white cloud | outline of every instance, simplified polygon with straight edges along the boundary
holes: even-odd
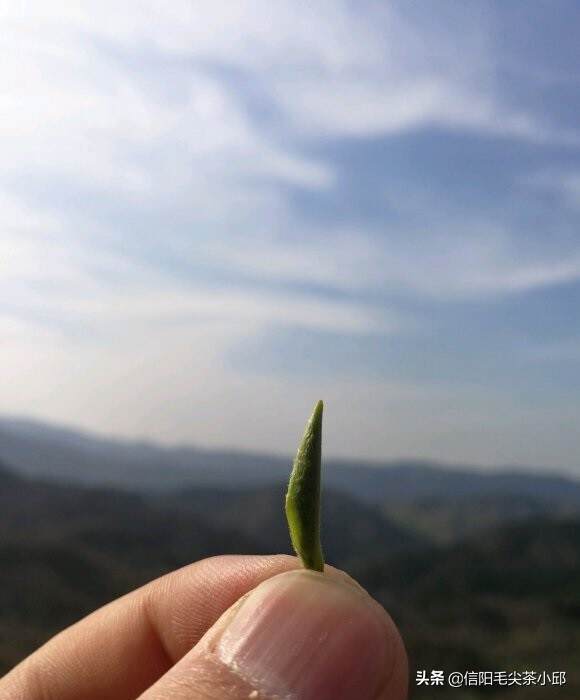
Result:
[[[62,177],[109,193],[149,200],[185,191],[210,205],[253,178],[277,180],[315,190],[331,187],[335,174],[329,165],[307,156],[295,146],[306,136],[368,136],[400,132],[432,125],[471,128],[530,140],[575,139],[575,134],[556,134],[535,116],[504,105],[495,84],[491,41],[479,16],[462,13],[462,33],[423,21],[410,22],[400,4],[368,5],[363,13],[342,2],[319,2],[297,14],[294,3],[253,0],[238,3],[177,1],[169,5],[155,1],[118,3],[45,3],[40,0],[25,4],[7,1],[2,8],[4,54],[0,69],[2,128],[0,136],[5,174]],[[248,111],[243,85],[247,85],[279,115],[268,127],[258,123]],[[215,69],[215,64],[241,72],[237,88]]]
[[[179,281],[155,268],[111,255],[107,245],[98,245],[89,237],[78,236],[73,224],[63,222],[37,208],[29,209],[15,197],[4,195],[0,200],[0,215],[3,225],[0,247],[1,290],[4,303],[24,314],[31,313],[66,323],[75,323],[93,332],[108,326],[131,328],[151,324],[198,324],[227,323],[242,336],[267,324],[309,327],[348,333],[391,332],[399,325],[396,319],[365,305],[341,300],[325,300],[311,294],[291,295],[270,290],[268,294],[241,288],[216,288],[195,280]],[[111,281],[107,282],[97,271],[106,270]]]
[[[311,228],[294,237],[288,235],[278,238],[265,232],[246,237],[244,245],[228,245],[222,241],[214,243],[210,250],[223,265],[242,270],[267,279],[301,283],[315,282],[346,292],[397,292],[444,300],[479,298],[522,292],[580,279],[580,252],[561,249],[536,251],[528,250],[523,242],[516,244],[512,232],[501,226],[475,220],[433,225],[428,230],[396,227],[345,229],[333,230],[332,235],[323,230]]]
[[[473,426],[456,422],[466,403],[450,391],[340,376],[319,381],[243,375],[226,365],[230,351],[241,341],[284,325],[354,335],[403,333],[413,329],[413,320],[357,298],[391,292],[445,300],[513,293],[580,278],[580,258],[572,251],[533,251],[514,244],[514,233],[491,221],[448,221],[429,228],[339,225],[325,231],[297,207],[284,185],[302,187],[314,195],[332,195],[338,173],[315,149],[324,139],[373,137],[437,126],[466,129],[540,143],[578,144],[577,134],[546,125],[540,113],[510,102],[497,77],[492,31],[479,14],[462,9],[459,24],[420,9],[417,16],[409,2],[369,3],[363,11],[352,3],[324,0],[296,8],[296,2],[157,0],[52,2],[8,0],[0,6],[1,37],[0,94],[2,169],[0,188],[0,410],[38,414],[125,434],[254,447],[257,433],[267,433],[269,449],[292,449],[292,420],[308,411],[314,392],[338,408],[332,445],[342,454],[365,449],[371,454],[470,454]],[[572,175],[559,181],[559,190],[577,202],[578,184]],[[501,413],[490,398],[485,411],[472,404],[476,419]],[[304,290],[319,286],[341,291],[332,298]],[[423,422],[423,444],[417,443],[415,421]],[[353,412],[370,436],[353,424]]]
[[[7,46],[0,69],[2,128],[0,137],[5,173],[63,176],[115,192],[119,189],[149,197],[171,185],[176,189],[192,186],[191,172],[219,183],[223,189],[233,180],[260,174],[311,188],[329,187],[334,176],[327,166],[280,147],[257,130],[232,92],[200,66],[165,66],[162,59],[152,57],[152,70],[144,79],[138,69],[89,39],[102,37],[106,26],[118,26],[118,8],[80,3],[74,10],[69,3],[62,3],[62,10],[46,13],[43,4],[30,3],[23,17],[21,8],[3,19]],[[132,17],[135,35],[146,43],[151,22],[138,23],[143,13],[136,10]],[[131,48],[128,34],[108,37],[120,52]],[[179,97],[166,94],[167,73]],[[178,18],[174,18],[173,34],[178,34]]]
[[[209,61],[241,70],[281,112],[287,128],[319,134],[370,135],[403,131],[432,124],[466,127],[534,140],[561,138],[532,114],[505,105],[496,84],[491,28],[475,14],[461,13],[461,34],[458,29],[406,19],[406,8],[398,3],[365,6],[364,13],[343,2],[320,2],[297,11],[291,1],[247,0],[239,3],[175,1],[169,6],[156,0],[122,3],[61,2],[49,4],[38,0],[27,4],[8,2],[3,4],[3,32],[6,45],[2,71],[4,132],[31,141],[39,165],[48,157],[61,168],[83,160],[86,170],[95,170],[110,178],[121,165],[129,186],[139,186],[139,168],[115,148],[116,137],[143,147],[153,139],[168,139],[209,157],[225,151],[251,168],[254,157],[261,167],[283,165],[277,174],[295,182],[302,163],[305,170],[304,184],[318,186],[327,183],[332,176],[319,165],[278,148],[250,124],[242,107],[224,83],[204,69]],[[188,97],[183,101],[167,99],[166,88],[177,83]],[[150,70],[144,80],[132,63],[131,56],[140,56]]]
[[[431,124],[468,127],[535,140],[550,137],[533,116],[503,105],[496,83],[489,26],[463,12],[461,34],[439,23],[410,21],[402,4],[369,5],[362,13],[343,2],[320,2],[296,14],[294,3],[251,0],[244,2],[148,2],[58,3],[49,6],[39,0],[25,5],[10,1],[2,6],[6,54],[0,72],[3,127],[0,138],[6,173],[20,177],[67,178],[66,182],[85,185],[110,198],[133,197],[128,205],[170,208],[172,202],[190,210],[191,230],[168,230],[159,235],[158,248],[187,264],[202,261],[238,274],[250,273],[266,280],[321,283],[344,290],[400,290],[446,299],[526,290],[578,277],[577,257],[535,259],[512,249],[508,233],[486,226],[469,232],[346,229],[333,231],[332,240],[297,215],[277,185],[281,181],[316,190],[331,188],[335,175],[330,165],[301,153],[296,145],[304,134],[364,136],[405,131]],[[112,235],[87,217],[65,225],[80,225],[77,234],[56,236],[46,224],[44,234],[30,239],[18,232],[3,241],[11,269],[25,282],[47,275],[75,284],[75,274],[89,278],[96,259],[115,266],[107,246]],[[242,81],[257,86],[281,113],[282,121],[265,127],[247,109]],[[263,300],[237,294],[254,316],[273,317]],[[236,91],[220,72],[207,67],[213,62],[242,72]],[[84,295],[108,307],[111,302],[94,278]],[[182,292],[159,281],[159,293],[181,308]],[[365,316],[348,310],[314,315],[328,319]],[[290,307],[282,318],[310,317],[307,311]],[[368,329],[377,319],[365,319],[361,325]],[[241,304],[232,301],[231,308],[242,314]]]

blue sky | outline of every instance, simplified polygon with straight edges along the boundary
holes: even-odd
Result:
[[[511,1],[321,2],[298,6],[293,2],[109,2],[29,3],[6,2],[1,9],[0,173],[0,412],[56,421],[120,436],[284,452],[294,449],[306,415],[317,398],[327,399],[326,453],[375,459],[411,456],[491,465],[517,464],[580,471],[580,331],[578,327],[580,296],[580,6],[575,2]]]

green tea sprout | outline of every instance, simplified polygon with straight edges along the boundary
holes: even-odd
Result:
[[[308,422],[294,461],[286,496],[285,508],[292,545],[300,558],[305,568],[323,572],[324,562],[320,539],[320,502],[321,456],[323,401],[318,401]]]

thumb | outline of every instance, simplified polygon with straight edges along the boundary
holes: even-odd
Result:
[[[301,570],[283,573],[267,580],[237,602],[209,629],[199,643],[153,686],[141,696],[141,700],[238,700],[273,698],[299,700],[403,700],[407,697],[407,658],[401,638],[392,621],[381,606],[353,581],[336,573],[324,574]]]

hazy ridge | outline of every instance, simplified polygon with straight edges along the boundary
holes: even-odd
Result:
[[[323,496],[323,540],[328,561],[353,573],[389,610],[404,634],[413,669],[509,670],[525,668],[568,671],[568,686],[557,689],[507,689],[490,695],[507,700],[577,699],[580,689],[576,655],[580,644],[580,501],[577,482],[562,477],[509,473],[486,474],[408,463],[379,468],[332,462],[325,464],[326,485]],[[227,553],[291,552],[282,507],[289,462],[284,459],[104,441],[80,434],[0,421],[0,640],[0,668],[6,670],[51,635],[106,602],[166,572],[206,556]],[[436,695],[423,688],[414,697],[465,700],[475,697],[457,690],[437,689]]]

